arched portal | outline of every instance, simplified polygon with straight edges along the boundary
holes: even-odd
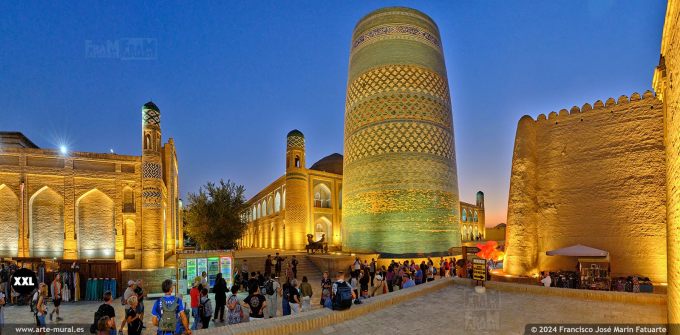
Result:
[[[62,196],[49,187],[45,186],[32,195],[29,201],[29,245],[31,257],[56,257],[60,258],[63,256],[64,242],[64,205]]]
[[[92,189],[78,198],[76,202],[76,226],[78,251],[81,258],[114,258],[115,254],[115,221],[114,203],[112,199],[102,192],[97,189]]]
[[[327,243],[332,236],[332,222],[325,217],[319,217],[315,222],[315,228],[314,237],[315,237],[314,241],[320,240],[325,233]]]
[[[321,208],[331,208],[331,194],[330,189],[325,183],[320,183],[315,186],[313,190],[314,196],[314,207]]]
[[[0,257],[14,257],[18,256],[19,225],[20,215],[20,206],[18,198],[14,192],[10,188],[3,184],[0,184],[0,227],[3,227],[0,230]]]

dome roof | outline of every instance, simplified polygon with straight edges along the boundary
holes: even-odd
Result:
[[[296,129],[295,129],[291,131],[287,134],[287,137],[294,136],[299,136],[304,138],[304,136],[302,132]]]
[[[151,101],[148,102],[143,105],[144,109],[151,109],[156,111],[160,111],[156,104],[155,104]]]
[[[315,163],[310,167],[310,170],[314,170],[327,172],[342,175],[343,173],[343,155],[336,153],[334,153],[321,159]]]

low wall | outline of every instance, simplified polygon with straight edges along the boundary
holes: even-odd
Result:
[[[555,296],[572,298],[584,300],[589,300],[615,302],[650,305],[667,305],[667,297],[665,294],[620,292],[614,291],[602,291],[578,289],[573,289],[550,287],[546,287],[538,285],[529,285],[517,283],[490,281],[486,281],[485,285],[487,289],[524,294],[531,294]],[[456,285],[474,286],[474,282],[472,279],[458,278],[454,278]]]
[[[396,291],[366,300],[360,305],[353,305],[349,310],[341,311],[334,311],[324,308],[317,309],[294,316],[286,316],[265,320],[245,323],[196,331],[196,335],[223,334],[275,335],[288,334],[296,334],[320,329],[386,308],[393,305],[454,285],[454,281],[447,278],[416,286],[408,289]]]
[[[320,254],[318,255],[307,255],[308,258],[321,272],[328,271],[330,275],[330,278],[335,278],[335,274],[339,271],[347,272],[350,266],[352,266],[356,257],[359,257],[362,262],[365,258],[369,263],[373,257],[378,260],[379,254],[363,254],[355,256],[345,255],[326,255]]]

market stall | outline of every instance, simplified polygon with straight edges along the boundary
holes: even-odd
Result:
[[[599,290],[609,290],[611,286],[610,270],[609,253],[606,251],[578,244],[576,245],[545,252],[547,256],[553,256],[576,257],[578,264],[578,274],[571,271],[563,271],[559,272],[557,278],[552,278],[553,286],[568,288],[577,288]]]
[[[595,258],[578,258],[579,265],[581,288],[593,290],[610,290],[611,285],[609,256],[605,257]]]
[[[233,275],[232,271],[234,259],[234,250],[210,250],[200,251],[189,250],[185,251],[178,251],[177,256],[178,267],[177,265],[178,291],[187,294],[191,288],[193,279],[200,276],[206,271],[208,277],[209,287],[214,287],[217,274],[221,273],[229,289],[233,284]]]

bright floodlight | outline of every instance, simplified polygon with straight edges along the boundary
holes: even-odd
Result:
[[[60,151],[62,155],[66,155],[68,152],[67,147],[65,145],[61,145],[60,147]]]

